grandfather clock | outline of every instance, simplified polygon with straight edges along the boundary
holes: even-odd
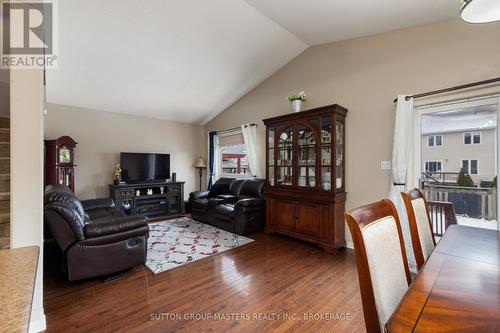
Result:
[[[77,144],[70,136],[63,136],[55,140],[45,140],[45,185],[56,184],[66,185],[68,187],[74,192],[74,169],[76,166],[74,162],[74,152]]]

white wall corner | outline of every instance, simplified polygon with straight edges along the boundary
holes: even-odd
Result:
[[[11,248],[27,246],[38,246],[40,250],[34,290],[33,295],[30,328],[29,332],[37,332],[45,329],[45,317],[43,307],[43,112],[44,100],[43,71],[34,69],[35,70],[26,70],[11,70],[10,75],[11,146],[11,224],[10,228]]]
[[[42,312],[40,317],[35,319],[36,318],[31,318],[35,320],[30,320],[28,333],[36,333],[41,332],[46,330],[46,316],[45,316],[43,308],[42,307]]]

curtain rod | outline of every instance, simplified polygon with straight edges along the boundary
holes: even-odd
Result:
[[[223,130],[219,131],[216,131],[218,135],[219,134],[227,133],[239,130],[241,130],[241,126],[237,127],[236,127]],[[247,124],[243,126],[248,126],[252,127],[253,126],[258,126],[254,123],[250,123],[252,124]]]
[[[404,99],[408,101],[412,98],[419,98],[449,92],[465,89],[477,86],[485,85],[493,83],[500,82],[500,77],[499,77],[491,79],[480,81],[472,83],[466,84],[438,90],[407,96]],[[398,98],[396,98],[397,99],[393,99],[395,104],[398,100]]]

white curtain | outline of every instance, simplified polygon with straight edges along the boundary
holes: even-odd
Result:
[[[406,209],[400,193],[413,187],[413,179],[412,175],[413,165],[413,143],[414,139],[413,130],[413,99],[406,100],[406,95],[398,95],[393,143],[392,164],[392,171],[391,186],[389,194],[389,198],[393,201],[397,209],[401,224],[405,245],[406,253],[409,261],[410,271],[417,272],[416,264],[412,245]]]
[[[249,165],[250,170],[253,176],[260,178],[262,178],[262,174],[260,165],[258,160],[257,153],[257,126],[253,125],[247,125],[242,125],[241,128],[242,133],[247,152],[247,158]]]

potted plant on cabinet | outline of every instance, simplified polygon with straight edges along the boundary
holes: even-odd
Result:
[[[301,111],[302,103],[306,101],[307,99],[307,97],[304,91],[302,91],[298,93],[293,93],[288,96],[288,100],[292,103],[292,106],[293,112],[299,112]]]

